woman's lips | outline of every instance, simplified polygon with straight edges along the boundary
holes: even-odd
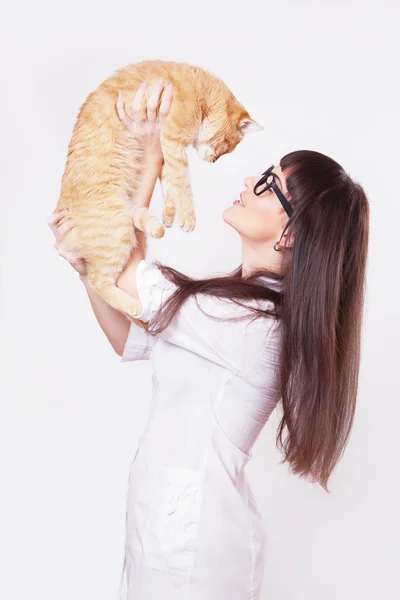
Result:
[[[244,207],[245,206],[242,199],[242,194],[240,194],[240,200],[236,200],[232,203],[235,205],[242,206]]]

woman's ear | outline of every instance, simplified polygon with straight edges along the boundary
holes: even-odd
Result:
[[[286,233],[282,235],[279,245],[284,247],[287,248],[292,248],[294,244],[294,233],[293,230],[290,234]]]

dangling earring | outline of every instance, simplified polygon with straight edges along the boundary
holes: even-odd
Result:
[[[278,246],[279,242],[278,240],[274,245],[274,250],[277,251],[281,251],[281,248]]]

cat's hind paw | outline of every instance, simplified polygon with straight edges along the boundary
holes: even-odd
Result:
[[[133,318],[137,318],[143,311],[143,306],[140,300],[132,300],[132,302],[130,302],[129,311],[125,313],[128,317]]]
[[[186,232],[190,232],[194,230],[196,223],[196,217],[194,213],[195,212],[190,212],[186,213],[182,213],[178,215],[178,223],[181,228]]]
[[[175,204],[167,199],[165,202],[163,210],[163,215],[162,219],[165,226],[166,227],[170,227],[173,225],[175,216]]]

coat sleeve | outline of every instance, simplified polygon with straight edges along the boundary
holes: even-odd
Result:
[[[134,361],[139,360],[146,360],[150,359],[155,338],[149,334],[146,330],[133,322],[131,322],[128,336],[120,362]]]
[[[209,296],[204,293],[196,296],[190,296],[181,306],[166,329],[156,336],[170,343],[181,347],[228,369],[235,374],[244,373],[252,367],[265,347],[266,340],[274,320],[266,318],[251,320],[254,315],[249,313],[248,309],[226,299]],[[161,306],[178,287],[169,281],[153,263],[144,259],[138,263],[136,271],[136,283],[138,294],[143,306],[142,313],[136,316],[138,320],[149,322]],[[142,330],[143,343],[147,348],[146,353],[151,351],[146,343],[151,344],[146,335],[154,341],[154,336]],[[131,324],[132,344],[137,333],[135,328],[141,328]],[[242,317],[241,321],[218,320],[218,318]]]

